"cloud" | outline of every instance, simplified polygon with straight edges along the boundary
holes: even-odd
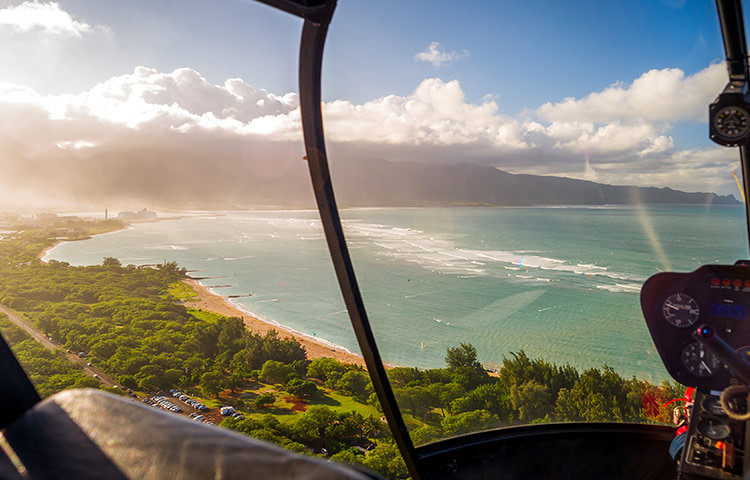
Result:
[[[452,146],[469,144],[477,142],[491,142],[500,147],[511,149],[523,149],[525,145],[522,138],[518,122],[498,115],[496,102],[488,101],[478,104],[468,104],[458,81],[445,82],[439,79],[425,79],[407,98],[391,95],[360,105],[345,101],[334,101],[325,105],[325,119],[330,140],[338,142],[361,142],[417,146],[423,145]]]
[[[291,204],[304,205],[309,194],[303,181],[305,170],[299,123],[297,94],[276,95],[252,87],[237,79],[229,79],[222,85],[212,85],[192,69],[179,69],[167,74],[139,66],[130,74],[114,77],[78,95],[43,95],[27,87],[0,83],[0,168],[4,173],[0,183],[4,206],[19,198],[26,204],[33,195],[42,195],[56,203],[80,204],[125,201],[132,198],[164,206],[176,206],[190,199],[196,206],[220,203],[229,207],[237,201],[263,203],[283,191]],[[262,179],[262,185],[247,189],[247,178]],[[291,191],[283,190],[291,177],[298,188]],[[294,133],[286,138],[280,133],[284,129]]]
[[[0,83],[0,168],[4,173],[0,191],[12,191],[17,198],[28,198],[17,191],[22,182],[33,190],[77,202],[119,197],[204,201],[211,199],[260,202],[277,195],[292,178],[297,188],[283,192],[292,203],[304,204],[309,195],[304,165],[298,94],[276,94],[254,87],[235,77],[215,86],[194,70],[185,67],[166,73],[139,66],[132,73],[113,77],[79,94],[43,95],[28,87]],[[338,99],[322,106],[329,149],[333,161],[370,158],[447,164],[469,162],[492,165],[514,173],[550,174],[592,179],[605,183],[668,186],[681,189],[737,193],[730,171],[737,166],[736,150],[713,147],[685,149],[676,144],[671,132],[686,118],[691,122],[698,121],[697,109],[702,110],[724,83],[715,64],[691,76],[674,69],[651,70],[629,84],[616,84],[578,99],[569,99],[514,116],[501,113],[491,97],[476,103],[468,102],[458,80],[425,79],[407,96],[390,95],[360,104]],[[621,108],[621,114],[606,100],[610,100]]]
[[[415,55],[415,60],[424,61],[431,63],[436,67],[438,67],[451,62],[465,58],[469,53],[465,50],[460,53],[443,51],[439,43],[437,42],[431,42],[427,47],[425,51],[420,52]]]
[[[298,107],[298,99],[296,94],[277,96],[262,90],[256,90],[238,79],[228,79],[223,86],[212,85],[196,71],[183,67],[167,74],[143,67],[137,67],[132,74],[115,77],[76,97],[70,97],[62,116],[71,117],[78,115],[90,116],[105,122],[113,122],[137,129],[144,128],[188,132],[196,128],[217,129],[237,133],[270,133],[263,121],[279,124],[277,120]]]
[[[84,22],[74,19],[72,15],[61,9],[56,2],[44,3],[35,0],[0,9],[0,30],[9,33],[33,33],[59,37],[68,37],[79,38],[86,34],[93,33],[95,29],[102,29],[106,27],[94,27]]]
[[[650,70],[628,84],[621,82],[579,99],[570,98],[558,103],[547,103],[534,111],[515,116],[503,115],[490,97],[477,104],[467,102],[458,81],[445,82],[439,79],[426,79],[408,96],[388,96],[359,105],[339,100],[325,105],[325,118],[328,137],[335,150],[343,155],[367,155],[395,160],[415,160],[443,163],[472,162],[493,165],[512,172],[570,176],[597,180],[605,183],[662,186],[695,190],[711,188],[720,193],[737,193],[730,171],[737,165],[736,151],[713,147],[685,149],[676,144],[672,134],[680,126],[704,122],[708,105],[727,82],[724,65],[714,64],[689,76],[678,69]]]
[[[664,122],[689,120],[696,121],[705,121],[707,116],[707,106],[720,91],[727,81],[726,67],[722,64],[714,64],[688,77],[681,70],[674,68],[648,71],[628,85],[617,83],[599,92],[593,92],[582,99],[568,98],[558,103],[545,103],[536,112],[539,117],[549,121],[559,122],[582,121],[597,123],[606,123],[630,121],[637,122]]]

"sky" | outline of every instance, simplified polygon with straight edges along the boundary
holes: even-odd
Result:
[[[554,1],[339,0],[326,43],[323,73],[324,118],[330,161],[378,159],[441,164],[468,163],[491,165],[509,172],[567,176],[612,184],[640,185],[740,195],[731,171],[739,174],[738,150],[714,146],[707,138],[707,108],[727,81],[720,33],[713,1],[633,0],[628,2]],[[301,20],[252,0],[110,0],[0,1],[0,188],[0,199],[6,205],[39,205],[49,202],[96,206],[110,193],[124,204],[147,197],[171,180],[184,181],[186,171],[203,181],[188,188],[222,189],[215,167],[221,163],[223,175],[240,178],[244,169],[272,176],[300,167],[303,154],[296,79]],[[234,173],[229,158],[239,160]]]

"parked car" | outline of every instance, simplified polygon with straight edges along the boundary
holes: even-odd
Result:
[[[232,415],[234,412],[235,414],[235,409],[233,407],[229,406],[222,406],[220,409],[220,411],[221,415],[225,416]]]

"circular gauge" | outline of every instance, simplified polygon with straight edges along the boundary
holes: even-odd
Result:
[[[698,431],[704,436],[714,440],[720,440],[729,436],[731,432],[729,425],[719,420],[709,418],[700,421],[697,427]]]
[[[714,114],[713,125],[717,134],[727,141],[732,141],[740,139],[746,136],[750,131],[750,113],[745,109],[734,105],[730,105],[720,109]]]
[[[702,406],[704,410],[716,416],[726,416],[726,413],[722,407],[720,401],[718,397],[710,396],[706,396],[702,402]]]
[[[680,328],[687,328],[695,325],[700,317],[700,309],[696,300],[692,297],[684,293],[673,293],[665,298],[662,304],[662,313],[666,321],[671,325]]]
[[[717,357],[707,350],[699,342],[694,342],[687,345],[681,352],[680,359],[682,365],[693,377],[706,378],[712,376],[721,368],[721,362]]]
[[[745,385],[731,385],[725,388],[720,397],[721,406],[728,416],[734,420],[747,421],[750,417],[749,403],[750,395],[750,387]]]

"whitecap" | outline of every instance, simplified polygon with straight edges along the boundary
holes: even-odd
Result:
[[[614,285],[597,285],[596,288],[614,293],[640,293],[642,286],[641,284],[616,284]]]

